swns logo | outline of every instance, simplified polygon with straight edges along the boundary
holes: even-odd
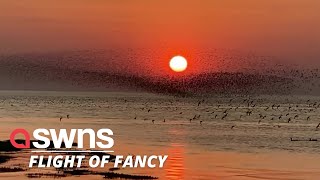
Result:
[[[84,162],[88,163],[89,167],[94,168],[100,167],[102,168],[108,163],[113,162],[114,168],[127,168],[125,167],[134,168],[143,168],[148,167],[150,168],[163,167],[169,155],[129,155],[125,156],[121,155],[113,155],[109,153],[115,153],[112,149],[115,143],[112,137],[114,135],[112,130],[107,128],[97,130],[89,129],[70,129],[69,131],[66,129],[60,129],[58,133],[56,129],[47,129],[41,128],[33,131],[32,138],[28,131],[24,129],[15,129],[10,135],[10,142],[13,147],[20,149],[30,149],[32,154],[30,155],[29,168],[31,168],[35,166],[39,168],[53,167],[58,168],[70,168],[77,167],[79,168],[83,166]],[[16,135],[23,135],[25,139],[24,142],[16,140]],[[89,140],[85,141],[83,136],[88,136]]]

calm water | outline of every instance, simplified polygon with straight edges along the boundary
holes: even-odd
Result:
[[[115,145],[114,149],[116,154],[166,154],[170,157],[164,169],[141,169],[135,170],[125,169],[119,171],[135,174],[143,174],[156,176],[162,179],[211,179],[217,176],[213,170],[217,168],[215,152],[247,153],[251,154],[279,152],[290,153],[305,153],[316,156],[320,151],[320,142],[301,141],[291,142],[290,137],[305,140],[311,138],[320,140],[320,128],[318,132],[316,127],[320,120],[320,97],[297,96],[293,97],[287,96],[230,97],[194,98],[177,98],[157,95],[137,93],[94,93],[50,92],[11,92],[1,91],[0,96],[0,139],[8,139],[9,134],[13,129],[21,127],[32,130],[38,128],[91,128],[95,129],[106,128],[112,129],[114,133]],[[69,119],[65,118],[67,114],[71,115]],[[64,117],[60,123],[60,116]]]

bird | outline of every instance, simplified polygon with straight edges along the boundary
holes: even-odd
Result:
[[[152,120],[153,125],[155,121],[156,120]]]
[[[200,121],[200,125],[202,125],[202,122],[204,121]]]
[[[224,119],[229,115],[227,114],[225,114],[221,119],[223,120]]]
[[[234,125],[230,127],[232,128],[231,129],[235,128],[235,125]]]
[[[166,122],[165,118],[163,121],[164,122]]]
[[[290,138],[291,141],[299,141],[296,139]]]
[[[66,117],[67,117],[68,120],[70,116],[69,117],[69,113]]]
[[[197,118],[197,115],[196,115],[192,118],[193,120]]]
[[[60,117],[60,123],[62,121],[63,117]]]

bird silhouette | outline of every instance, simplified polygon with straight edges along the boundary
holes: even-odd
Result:
[[[227,114],[225,114],[221,119],[223,120],[224,119],[229,115]]]

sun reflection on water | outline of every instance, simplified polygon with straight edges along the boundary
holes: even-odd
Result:
[[[177,180],[184,179],[184,174],[185,166],[183,157],[184,155],[184,147],[180,144],[171,144],[170,148],[168,150],[168,154],[169,156],[167,161],[166,172],[166,179],[171,180]]]

